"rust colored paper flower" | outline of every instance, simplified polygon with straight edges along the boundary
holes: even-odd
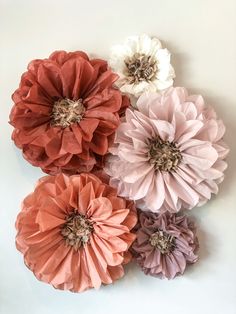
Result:
[[[109,284],[122,277],[124,273],[122,264],[129,262],[131,256],[128,250],[136,235],[130,232],[137,222],[136,210],[133,203],[117,196],[117,191],[101,181],[98,177],[92,174],[86,174],[74,175],[69,177],[63,174],[59,174],[55,176],[46,176],[39,180],[34,192],[25,198],[22,209],[17,219],[16,226],[18,232],[16,238],[17,249],[23,253],[25,262],[39,280],[49,283],[56,288],[76,292],[80,292],[92,288],[99,288],[101,284]]]
[[[23,155],[32,165],[41,167],[44,172],[54,174],[62,171],[72,174],[78,172],[90,171],[93,167],[107,152],[109,146],[113,139],[113,135],[120,122],[119,116],[129,104],[128,98],[122,96],[120,91],[114,88],[113,84],[119,76],[108,70],[107,61],[96,59],[90,60],[84,52],[74,52],[56,51],[47,59],[32,61],[28,66],[28,70],[22,76],[19,88],[13,93],[13,100],[15,104],[10,115],[10,122],[14,127],[12,138],[17,146],[23,151]]]
[[[134,255],[145,274],[157,277],[164,278],[173,279],[176,275],[184,273],[187,264],[191,264],[196,262],[198,258],[196,254],[198,247],[198,240],[196,236],[196,229],[194,224],[187,216],[178,214],[172,214],[168,212],[162,214],[158,214],[149,212],[140,212],[139,217],[139,221],[137,233],[137,238],[132,247]]]

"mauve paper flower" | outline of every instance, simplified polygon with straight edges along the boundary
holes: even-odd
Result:
[[[164,90],[173,85],[173,79],[175,75],[174,71],[170,63],[170,54],[168,50],[162,48],[161,43],[157,38],[151,38],[145,34],[138,36],[132,36],[127,39],[123,45],[116,45],[112,47],[111,57],[109,63],[114,72],[115,72],[119,75],[119,79],[117,80],[116,84],[120,89],[123,92],[136,97],[140,95],[144,92],[152,92]]]
[[[86,171],[90,171],[93,167],[107,152],[109,146],[113,140],[114,133],[120,122],[119,115],[129,103],[128,99],[121,95],[120,91],[114,88],[113,84],[118,76],[108,69],[106,61],[97,59],[90,60],[84,52],[74,52],[56,51],[47,59],[32,61],[28,66],[28,70],[22,76],[19,88],[13,93],[13,100],[15,104],[10,115],[10,122],[14,127],[12,138],[17,146],[23,151],[23,155],[32,165],[41,167],[44,172],[54,174],[61,172],[73,173]]]
[[[59,289],[80,292],[92,288],[99,288],[101,284],[109,284],[122,277],[124,273],[122,264],[130,261],[131,255],[128,250],[136,235],[130,232],[137,222],[137,214],[133,203],[117,196],[116,190],[104,183],[96,176],[92,174],[86,174],[74,175],[69,177],[63,174],[59,174],[55,176],[47,176],[40,179],[33,193],[26,197],[23,203],[22,210],[18,216],[16,224],[17,231],[16,242],[17,249],[24,254],[25,263],[38,279],[50,284]]]
[[[189,96],[184,88],[171,88],[163,95],[155,93],[142,95],[137,102],[138,110],[126,110],[126,121],[118,128],[114,147],[109,150],[113,155],[108,158],[105,171],[111,176],[110,184],[118,188],[118,194],[136,201],[138,207],[144,210],[150,210],[154,212],[166,212],[164,211],[177,212],[182,208],[190,209],[197,205],[201,205],[211,198],[211,193],[218,193],[218,185],[224,178],[224,171],[228,165],[223,160],[228,153],[228,149],[222,138],[225,132],[225,127],[222,121],[218,119],[214,110],[205,106],[203,97],[195,95]]]
[[[172,214],[168,212],[161,214],[146,212],[140,212],[139,217],[139,227],[136,234],[137,238],[133,244],[132,249],[133,254],[139,264],[146,275],[156,276],[163,278],[173,279],[176,275],[184,273],[187,264],[191,264],[196,262],[198,258],[196,252],[198,249],[198,240],[196,236],[196,229],[194,224],[186,215]]]

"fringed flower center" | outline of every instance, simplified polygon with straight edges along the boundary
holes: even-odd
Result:
[[[161,230],[158,230],[158,231],[152,234],[149,239],[150,244],[157,249],[163,254],[167,254],[174,250],[175,246],[175,237]]]
[[[84,245],[89,242],[90,236],[93,231],[93,227],[91,222],[83,215],[76,213],[72,213],[66,217],[66,221],[61,230],[61,234],[63,237],[67,245],[72,246],[76,251],[83,245]]]
[[[174,142],[164,141],[159,138],[159,137],[154,139],[150,140],[149,145],[149,150],[148,154],[149,158],[149,162],[154,165],[155,170],[166,171],[176,171],[179,163],[181,161],[182,157],[182,156],[180,151]]]
[[[129,57],[124,61],[127,69],[127,75],[129,79],[130,83],[137,83],[141,81],[152,81],[156,74],[158,69],[156,60],[152,60],[151,56],[148,56],[144,54],[136,53],[131,57]]]
[[[51,115],[51,125],[56,126],[60,126],[63,128],[65,128],[69,126],[74,123],[79,123],[82,119],[85,112],[85,108],[83,104],[81,99],[74,101],[66,98],[57,101],[54,103]]]

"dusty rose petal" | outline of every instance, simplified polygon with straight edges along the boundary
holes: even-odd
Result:
[[[198,240],[196,236],[196,228],[192,221],[187,216],[178,214],[172,214],[168,212],[161,214],[139,211],[139,222],[137,226],[136,239],[132,246],[131,251],[137,262],[145,274],[156,277],[172,279],[179,274],[183,274],[187,265],[195,263],[198,259],[196,253],[199,247]],[[155,246],[151,240],[154,234],[158,234],[159,238]],[[170,239],[168,241],[164,242],[166,239]],[[164,248],[169,250],[163,251]]]

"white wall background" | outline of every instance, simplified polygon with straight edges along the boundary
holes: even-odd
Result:
[[[236,97],[236,0],[97,0],[68,0],[64,1],[54,0],[0,0],[0,314],[69,314],[73,313],[90,314],[144,313],[181,314],[236,314],[236,177],[235,173]],[[24,266],[22,256],[16,251],[14,243],[15,232],[14,223],[22,200],[33,188],[36,181],[43,174],[40,170],[29,165],[14,146],[10,139],[12,129],[7,122],[10,109],[12,105],[11,94],[17,88],[21,73],[25,71],[27,64],[31,59],[47,57],[51,52],[57,49],[74,50],[81,49],[104,58],[108,56],[110,46],[114,43],[120,42],[127,36],[144,32],[158,36],[174,55],[172,59],[177,75],[176,85],[185,86],[195,93],[202,93],[206,100],[213,105],[228,127],[226,139],[231,148],[227,173],[219,194],[204,207],[192,211],[199,224],[199,237],[201,242],[200,261],[183,276],[171,281],[160,280],[145,276],[133,265],[127,267],[127,275],[113,286],[104,287],[99,291],[91,291],[81,294],[76,294],[54,290],[51,286],[37,281],[31,272]]]

